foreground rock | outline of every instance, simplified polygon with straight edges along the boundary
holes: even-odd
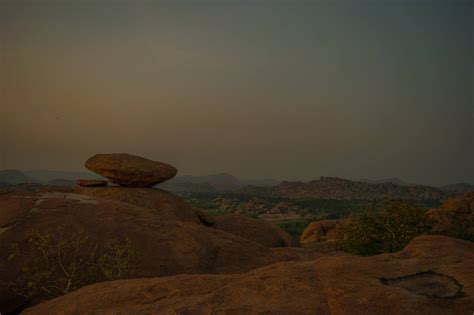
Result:
[[[184,275],[161,278],[128,280],[108,282],[88,286],[69,294],[38,305],[25,311],[24,314],[152,314],[156,313],[169,314],[259,314],[263,313],[280,314],[470,314],[474,308],[474,243],[440,236],[425,236],[416,238],[403,250],[397,253],[366,257],[360,257],[347,255],[322,257],[313,261],[278,263],[239,275]]]
[[[255,242],[266,247],[285,247],[292,246],[292,237],[277,226],[269,222],[250,218],[242,215],[231,214],[219,216],[213,218],[214,223],[213,223],[212,227]]]
[[[103,187],[107,186],[108,182],[103,180],[85,179],[80,179],[77,181],[77,185],[84,187]]]
[[[324,256],[333,255],[337,256],[338,255],[346,255],[346,253],[339,251],[335,248],[328,249],[324,248],[313,248],[291,247],[274,247],[276,248],[271,248],[271,252],[278,257],[279,261],[307,261],[316,259]]]
[[[168,164],[154,161],[128,154],[121,153],[119,154],[98,154],[87,160],[85,164],[86,168],[98,174],[107,178],[112,182],[119,185],[129,187],[151,187],[157,184],[168,180],[174,177],[177,172],[176,168]]]
[[[166,219],[179,211],[172,207],[180,204],[178,199],[174,199],[161,191],[156,193],[163,197],[162,213],[153,208],[141,207],[128,203],[71,193],[49,192],[40,193],[5,194],[0,196],[0,288],[0,310],[4,313],[12,312],[26,304],[39,302],[38,298],[26,299],[21,298],[12,291],[10,284],[25,277],[34,279],[42,274],[37,273],[48,269],[35,259],[41,257],[38,246],[44,246],[30,241],[32,233],[48,240],[47,246],[53,248],[61,243],[61,236],[66,240],[65,246],[74,245],[78,239],[92,245],[97,244],[96,257],[110,252],[111,244],[129,239],[131,248],[135,254],[136,264],[125,277],[130,278],[205,273],[237,273],[244,272],[279,261],[279,257],[268,248],[234,235],[201,224],[197,218],[186,217],[191,221],[182,221]],[[50,276],[53,281],[60,281],[64,276],[57,265],[56,272]],[[22,271],[23,266],[35,267],[26,272]],[[98,276],[97,281],[105,281],[106,277]],[[90,252],[80,252],[84,259]],[[106,191],[110,188],[89,188]],[[79,278],[75,283],[88,280]],[[56,250],[52,254],[55,258]]]

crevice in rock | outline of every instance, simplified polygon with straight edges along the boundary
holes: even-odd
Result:
[[[206,226],[211,227],[216,223],[208,219],[206,215],[202,214],[203,213],[196,212],[196,214],[199,220],[202,224]]]

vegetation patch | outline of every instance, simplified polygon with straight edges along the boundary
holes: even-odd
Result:
[[[454,211],[450,209],[441,209],[438,215],[439,216],[437,224],[433,228],[433,234],[437,234],[466,240],[474,243],[474,216],[467,212],[458,211]]]
[[[9,257],[9,262],[20,266],[21,274],[10,286],[14,292],[28,300],[36,299],[51,298],[65,294],[86,285],[103,281],[129,278],[137,273],[137,255],[133,248],[131,241],[127,238],[110,242],[107,246],[101,246],[85,234],[67,230],[62,224],[58,228],[45,231],[31,230],[25,243],[11,243],[11,253]]]
[[[427,210],[422,206],[404,201],[387,201],[383,202],[376,202],[366,209],[355,212],[347,217],[341,227],[338,243],[339,249],[358,255],[373,255],[388,252],[395,252],[402,249],[415,237],[420,235],[427,234],[431,231],[431,224],[425,215]]]

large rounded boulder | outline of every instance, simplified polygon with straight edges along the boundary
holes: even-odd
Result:
[[[300,238],[301,245],[305,247],[314,245],[321,242],[330,241],[336,241],[340,224],[340,220],[320,220],[310,223],[303,232]]]
[[[23,307],[37,303],[41,300],[64,294],[90,283],[116,279],[206,273],[240,273],[279,261],[278,257],[269,248],[197,222],[167,219],[155,209],[133,205],[128,203],[75,193],[49,192],[45,193],[29,193],[5,194],[0,196],[0,307],[2,314],[16,312]]]
[[[150,187],[168,180],[174,177],[177,173],[177,169],[169,164],[150,160],[142,157],[124,153],[118,153],[116,154],[98,154],[88,159],[85,164],[86,168],[104,177],[108,178],[111,182],[122,186],[131,187]]]

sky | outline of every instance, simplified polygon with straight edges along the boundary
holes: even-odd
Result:
[[[398,177],[410,182],[437,185],[460,182],[474,183],[474,0],[294,1],[273,0],[169,1],[46,1],[0,0],[0,103],[0,168],[71,170],[83,170],[85,159],[97,153],[126,152],[173,164],[181,174],[202,175],[226,171],[239,177],[308,180],[326,176],[375,179]]]

